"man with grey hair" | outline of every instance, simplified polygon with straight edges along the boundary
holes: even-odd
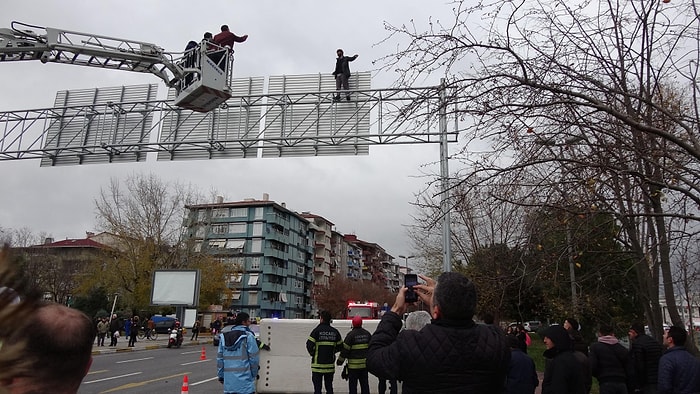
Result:
[[[405,324],[405,330],[413,330],[420,331],[425,325],[430,324],[432,317],[427,311],[422,310],[409,313],[406,319]]]
[[[475,284],[459,272],[447,272],[440,275],[437,282],[421,275],[426,284],[413,286],[422,301],[430,304],[433,320],[421,330],[401,330],[401,317],[406,309],[405,295],[408,288],[404,287],[400,290],[390,311],[383,316],[370,342],[367,360],[368,370],[382,379],[395,379],[403,381],[403,393],[462,393],[466,392],[491,393],[500,393],[503,389],[510,358],[510,353],[504,333],[496,327],[477,324],[473,321],[477,298]]]

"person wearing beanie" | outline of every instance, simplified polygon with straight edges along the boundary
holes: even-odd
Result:
[[[361,394],[370,394],[369,386],[368,373],[366,365],[366,357],[371,335],[366,329],[362,328],[363,319],[359,316],[354,316],[352,320],[352,329],[346,336],[343,342],[343,348],[337,361],[337,365],[342,365],[347,359],[347,372],[349,384],[349,394],[357,394],[357,385],[359,381]]]
[[[507,345],[505,335],[501,329],[492,325],[476,324],[473,319],[477,301],[476,285],[460,272],[445,272],[440,275],[437,281],[419,274],[426,283],[413,286],[422,302],[429,305],[433,321],[419,330],[401,330],[403,316],[407,308],[405,297],[408,287],[401,288],[391,309],[383,315],[380,322],[371,339],[367,357],[367,368],[380,379],[396,379],[403,382],[402,393],[501,393],[504,387],[511,353]]]
[[[598,380],[601,393],[620,394],[628,394],[627,383],[632,374],[631,365],[628,361],[628,351],[618,341],[611,326],[607,324],[601,324],[598,333],[598,341],[590,345],[589,360],[592,374]]]
[[[568,332],[563,326],[557,325],[553,325],[544,330],[543,335],[543,339],[546,349],[543,354],[545,358],[545,369],[542,384],[542,394],[587,394],[585,371],[581,363],[574,353],[573,344]]]
[[[581,326],[578,321],[574,318],[567,318],[564,322],[564,327],[567,331],[573,342],[574,350],[579,351],[588,357],[589,350],[587,345],[580,331],[581,330]]]
[[[644,327],[640,322],[634,322],[631,326],[628,332],[630,340],[630,347],[629,354],[634,372],[634,377],[631,383],[632,387],[635,391],[647,394],[657,393],[657,388],[659,361],[663,352],[663,346],[654,338],[646,334]]]

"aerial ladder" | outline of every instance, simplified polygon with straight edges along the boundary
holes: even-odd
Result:
[[[169,88],[174,88],[176,92],[174,104],[180,107],[199,112],[208,112],[223,104],[231,95],[230,85],[232,78],[232,48],[222,47],[204,40],[188,52],[165,52],[163,48],[151,43],[123,39],[46,27],[35,26],[13,21],[10,28],[0,28],[0,62],[21,61],[40,61],[44,63],[59,63],[153,74],[162,79]]]

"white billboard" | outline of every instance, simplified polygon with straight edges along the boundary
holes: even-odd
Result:
[[[200,288],[200,270],[155,270],[153,277],[151,300],[151,305],[190,306],[197,306]]]

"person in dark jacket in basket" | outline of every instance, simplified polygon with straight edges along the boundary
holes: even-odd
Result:
[[[385,313],[372,337],[368,351],[367,364],[369,371],[381,379],[397,379],[403,381],[403,393],[501,393],[504,387],[510,356],[504,333],[498,327],[476,324],[473,320],[477,299],[476,288],[473,282],[460,273],[447,272],[440,275],[436,284],[431,278],[420,276],[427,284],[412,286],[422,301],[430,305],[433,320],[420,331],[408,330],[401,331],[402,323],[401,318],[406,310],[405,294],[409,289],[405,287],[401,288],[390,311]]]
[[[658,374],[659,361],[663,352],[663,346],[655,339],[645,333],[644,326],[640,323],[633,323],[628,332],[631,344],[629,354],[633,366],[634,374],[632,385],[632,389],[643,394],[656,394],[657,390]]]
[[[320,323],[311,333],[306,343],[306,347],[309,354],[312,358],[311,364],[312,374],[312,381],[315,394],[321,394],[324,383],[328,394],[333,394],[333,381],[335,369],[335,353],[339,352],[343,347],[343,339],[338,330],[331,326],[331,314],[327,311],[320,311]]]
[[[601,324],[598,333],[598,341],[590,345],[589,350],[589,361],[591,368],[592,375],[596,377],[599,383],[600,391],[603,394],[627,394],[628,391],[627,386],[628,379],[631,378],[631,364],[629,362],[627,349],[619,343],[611,326],[607,324]]]
[[[554,325],[547,328],[543,333],[544,341],[546,349],[543,354],[545,358],[545,369],[542,384],[542,394],[585,394],[587,391],[584,367],[574,353],[572,341],[566,329],[559,325]]]

